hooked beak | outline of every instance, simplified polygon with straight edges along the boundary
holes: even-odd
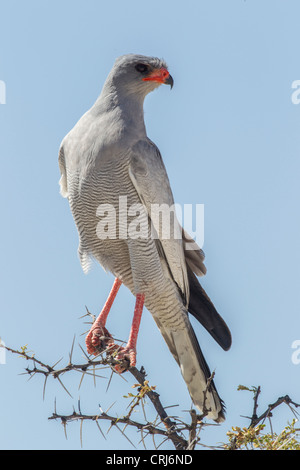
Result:
[[[166,68],[162,67],[163,68],[153,70],[148,76],[143,78],[142,80],[145,81],[153,81],[158,83],[170,85],[171,89],[173,88],[174,82],[173,78],[172,77]]]
[[[164,83],[168,85],[170,85],[171,89],[173,88],[174,82],[174,81],[171,75],[169,74],[168,78],[166,79]]]

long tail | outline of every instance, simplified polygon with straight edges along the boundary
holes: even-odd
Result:
[[[195,406],[199,409],[200,413],[207,412],[207,417],[218,422],[224,421],[225,417],[225,407],[223,402],[219,396],[217,391],[208,366],[206,362],[192,327],[187,316],[186,328],[175,330],[165,327],[156,319],[157,324],[171,352],[178,364],[192,400]]]

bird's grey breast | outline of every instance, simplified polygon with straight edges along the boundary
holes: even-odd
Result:
[[[79,252],[81,261],[84,268],[89,255],[95,256],[102,265],[109,267],[113,257],[117,256],[118,252],[116,236],[119,230],[119,206],[120,196],[126,196],[128,205],[138,202],[138,196],[129,176],[129,168],[131,152],[132,138],[124,130],[118,116],[106,114],[98,117],[85,115],[68,135],[63,143],[64,153],[66,157],[66,162],[68,185],[68,196],[70,205],[79,234],[80,241]],[[100,220],[105,220],[112,232],[107,238],[99,236],[98,229]]]

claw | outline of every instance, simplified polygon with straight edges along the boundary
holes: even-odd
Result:
[[[120,348],[117,355],[116,354],[116,359],[122,361],[127,361],[128,363],[128,367],[124,367],[123,364],[118,364],[114,366],[114,370],[118,373],[122,373],[126,371],[130,367],[134,367],[136,364],[136,347],[132,348],[127,346],[124,348]]]
[[[86,338],[86,344],[88,353],[95,355],[113,345],[114,343],[113,339],[111,335],[105,327],[98,326],[96,327],[92,327]]]

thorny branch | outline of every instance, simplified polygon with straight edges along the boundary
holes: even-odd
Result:
[[[202,421],[209,410],[201,416],[197,415],[195,410],[190,410],[191,424],[186,423],[177,417],[169,416],[161,402],[159,395],[146,379],[147,374],[143,367],[139,370],[135,367],[129,367],[126,360],[118,360],[106,350],[102,352],[92,360],[79,345],[87,361],[77,364],[72,362],[75,338],[74,338],[69,356],[69,361],[65,366],[58,368],[61,359],[51,366],[38,359],[24,347],[19,350],[13,349],[7,346],[3,346],[8,351],[23,357],[32,364],[32,367],[25,367],[25,374],[29,374],[31,379],[34,375],[41,375],[45,377],[43,389],[43,399],[45,395],[46,384],[49,377],[56,379],[67,393],[72,396],[61,380],[62,375],[72,371],[80,372],[82,375],[79,386],[86,374],[93,376],[94,380],[102,376],[96,374],[96,370],[111,368],[113,373],[116,364],[126,367],[138,383],[133,386],[138,390],[137,394],[129,394],[133,399],[128,413],[122,417],[118,417],[108,414],[108,410],[103,411],[99,405],[100,412],[94,415],[87,415],[82,413],[78,404],[79,410],[69,415],[57,413],[56,406],[53,414],[49,419],[60,419],[66,433],[66,426],[70,421],[80,421],[80,438],[82,443],[82,427],[83,421],[88,420],[95,422],[101,434],[105,436],[99,424],[102,421],[110,421],[110,426],[107,432],[113,427],[117,428],[131,444],[135,447],[124,431],[128,426],[136,428],[141,434],[141,441],[146,449],[145,438],[152,435],[154,447],[158,449],[154,436],[161,436],[164,440],[159,444],[162,445],[167,440],[171,441],[177,450],[193,450],[200,440],[199,435],[202,427],[211,425]],[[153,423],[147,420],[144,406],[145,402],[145,397],[149,398],[157,414]],[[144,414],[144,422],[135,421],[131,417],[132,411],[141,404]],[[124,425],[123,430],[120,425]]]
[[[295,407],[296,408],[300,407],[300,404],[295,403],[288,395],[284,395],[286,396],[280,397],[272,404],[268,405],[268,406],[267,410],[258,417],[255,415],[252,416],[250,426],[257,426],[258,423],[265,421],[266,418],[268,418],[272,417],[272,411],[277,407],[283,403],[287,404],[292,410],[291,405]]]
[[[78,410],[69,415],[57,413],[56,406],[52,415],[49,420],[59,419],[63,425],[66,437],[66,425],[74,420],[80,422],[80,439],[82,444],[82,436],[83,422],[87,420],[95,422],[102,436],[106,439],[105,435],[100,426],[100,422],[110,422],[108,432],[114,427],[135,447],[125,432],[127,427],[136,428],[140,433],[141,437],[140,441],[146,450],[146,438],[151,436],[156,450],[167,441],[171,441],[176,450],[193,450],[198,445],[212,449],[225,449],[236,450],[240,447],[235,437],[231,440],[229,445],[207,446],[200,442],[199,435],[204,426],[218,426],[203,421],[208,412],[205,405],[207,391],[204,392],[204,412],[200,417],[193,408],[190,412],[190,423],[185,422],[177,416],[169,416],[165,410],[169,407],[164,407],[161,402],[160,397],[154,387],[149,386],[146,372],[143,367],[139,370],[135,367],[129,367],[126,359],[121,361],[116,359],[115,355],[107,348],[92,359],[85,352],[79,344],[79,346],[85,357],[85,361],[77,364],[72,361],[75,339],[74,338],[69,356],[69,362],[64,367],[58,367],[61,359],[51,366],[40,360],[31,352],[27,350],[27,345],[19,350],[13,349],[0,343],[0,347],[4,347],[8,351],[24,358],[32,365],[25,368],[25,373],[32,377],[36,375],[44,376],[43,399],[45,395],[46,384],[49,377],[57,380],[69,396],[72,396],[61,380],[63,375],[72,371],[81,373],[80,386],[85,375],[90,375],[95,380],[104,377],[95,373],[102,369],[111,369],[111,375],[108,386],[115,371],[115,366],[119,365],[132,375],[138,383],[133,386],[138,393],[129,393],[127,398],[132,398],[128,413],[120,417],[114,416],[108,412],[112,405],[104,412],[99,404],[99,413],[92,415],[82,414],[78,401]],[[253,409],[251,417],[246,417],[251,421],[247,430],[253,430],[261,423],[268,419],[271,425],[272,411],[283,403],[289,406],[295,417],[300,413],[295,412],[300,405],[296,403],[287,395],[280,397],[258,416],[258,398],[261,392],[260,386],[249,388],[240,385],[239,389],[253,392]],[[147,418],[145,408],[145,400],[146,396],[150,401],[157,414],[155,419],[150,422]],[[132,414],[138,407],[142,407],[144,420],[139,421],[132,419]],[[161,441],[158,446],[155,437],[160,437]],[[207,388],[213,379],[214,373],[208,381]]]

